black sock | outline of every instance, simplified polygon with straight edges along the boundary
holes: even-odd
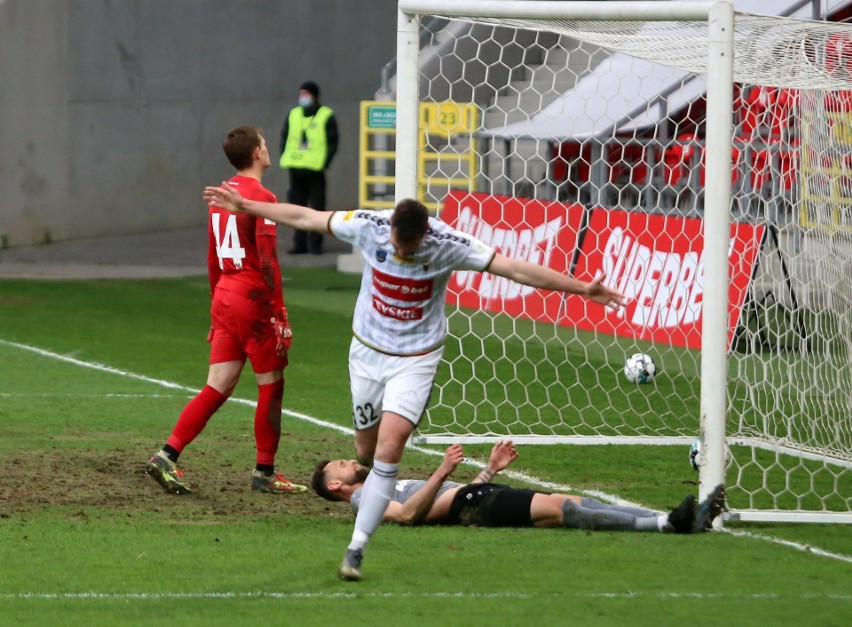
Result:
[[[166,455],[173,463],[177,463],[180,453],[175,449],[166,443],[162,448],[162,450]]]
[[[261,472],[267,476],[274,474],[274,465],[256,464],[256,470]]]

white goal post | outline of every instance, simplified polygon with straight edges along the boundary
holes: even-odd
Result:
[[[849,205],[833,205],[830,198],[817,207],[814,199],[838,195],[826,191],[821,197],[809,182],[817,177],[796,179],[796,194],[780,187],[777,175],[767,182],[753,172],[761,149],[768,169],[794,153],[804,172],[808,127],[796,131],[796,149],[784,152],[766,139],[737,144],[737,102],[745,99],[746,85],[801,90],[796,100],[801,119],[819,118],[820,106],[805,107],[814,90],[852,90],[850,77],[824,72],[816,61],[831,34],[852,33],[847,27],[801,27],[792,20],[748,16],[745,23],[767,29],[766,35],[737,38],[738,15],[728,1],[619,2],[620,1],[400,0],[397,39],[395,200],[417,196],[429,174],[423,171],[417,148],[423,144],[420,102],[477,101],[484,110],[501,108],[495,104],[508,86],[485,83],[517,77],[534,51],[542,58],[567,47],[562,37],[577,43],[568,56],[589,58],[585,69],[587,75],[609,64],[617,65],[596,51],[621,54],[630,65],[623,84],[640,73],[639,62],[663,64],[681,73],[671,90],[659,83],[656,98],[639,105],[629,104],[620,118],[602,131],[594,130],[577,142],[579,155],[570,167],[567,182],[578,186],[559,216],[536,231],[551,242],[567,227],[572,210],[588,240],[590,221],[601,218],[603,208],[627,215],[641,205],[644,215],[678,224],[665,228],[691,230],[700,221],[701,249],[682,256],[675,274],[703,279],[700,308],[699,347],[677,336],[670,342],[687,348],[674,352],[665,337],[635,335],[625,342],[592,328],[573,330],[569,340],[559,320],[573,305],[563,301],[555,318],[544,315],[526,325],[494,315],[483,321],[482,311],[450,314],[451,332],[481,326],[486,330],[473,341],[475,347],[498,341],[495,357],[465,358],[464,338],[459,339],[458,356],[448,348],[447,368],[441,373],[453,382],[445,388],[439,382],[429,414],[448,416],[452,427],[428,433],[429,421],[417,440],[433,444],[452,441],[487,442],[510,436],[518,442],[600,444],[687,444],[699,436],[701,441],[700,499],[720,483],[742,489],[742,507],[732,509],[732,517],[743,520],[852,522],[852,346],[842,346],[827,388],[764,392],[754,372],[788,360],[795,350],[780,357],[736,359],[732,372],[731,352],[736,341],[748,341],[738,332],[732,338],[731,302],[733,234],[740,225],[732,219],[732,208],[760,206],[760,219],[751,219],[745,249],[753,249],[742,299],[734,308],[740,326],[747,325],[746,309],[758,302],[753,285],[773,242],[778,249],[806,245],[842,255],[832,261],[840,266],[840,278],[829,289],[830,306],[842,312],[833,317],[824,344],[844,340],[852,302],[844,269],[852,269],[846,242]],[[492,128],[479,129],[467,139],[479,147],[481,172],[476,188],[461,190],[483,203],[509,204],[521,198],[522,209],[537,201],[535,211],[561,211],[563,184],[550,169],[567,137],[555,133],[545,140],[533,132],[535,114],[547,119],[557,95],[541,98],[534,111],[523,111],[523,93],[506,113],[503,137]],[[832,399],[827,418],[814,418],[832,424],[807,426],[808,416],[779,408],[779,417],[755,415],[762,411],[732,410],[732,389],[745,389],[736,406],[746,405],[762,394],[777,395],[759,406],[786,405],[788,396],[826,394]],[[674,138],[654,129],[652,134],[640,132],[658,110],[655,129],[677,126],[668,108],[694,89],[691,77],[700,76],[705,88],[691,95],[707,104],[697,132],[674,150]],[[618,378],[618,357],[627,349],[664,356],[661,376],[671,377],[672,385],[630,389]],[[459,37],[447,45],[449,57],[432,59],[433,69],[424,77],[424,53],[420,50],[420,18],[432,15],[486,29],[485,35],[447,28],[447,38]],[[589,419],[572,415],[584,413],[575,398],[585,398],[574,380],[565,382],[558,355],[583,359],[575,368],[608,366],[594,376],[594,392],[586,392],[586,398],[599,392],[605,400],[587,398]],[[779,232],[770,210],[777,211],[782,199],[797,222],[810,211],[822,221],[813,238]],[[782,474],[784,483],[801,470],[806,487],[766,491],[755,474],[764,472]],[[546,163],[544,173],[519,186],[507,172],[513,162],[530,171],[536,158]],[[510,412],[513,394],[532,414],[540,410],[539,425],[525,424]],[[635,423],[621,417],[656,412],[672,416],[668,424]],[[632,196],[614,164],[605,165],[617,138]],[[456,203],[460,221],[466,201],[453,197],[453,191],[433,191],[439,205],[446,200]],[[778,67],[747,46],[777,46]],[[586,253],[581,250],[582,235],[573,251],[563,251],[573,271]],[[641,166],[625,156],[629,146],[638,146],[643,160],[646,154],[658,154]],[[792,286],[782,257],[783,278],[766,292],[778,299],[779,285]],[[576,115],[590,119],[592,107],[608,107],[606,96]],[[514,382],[518,370],[528,367],[532,384]],[[647,24],[661,24],[650,39],[637,36]],[[560,92],[554,84],[566,66],[555,67],[548,91]],[[472,82],[475,71],[464,65],[484,67],[481,86]],[[818,174],[834,179],[838,168],[826,164]],[[573,180],[571,167],[585,168],[587,178]],[[671,399],[680,393],[697,396],[682,405]],[[666,159],[689,152],[683,163],[671,165]],[[581,72],[572,78],[578,94],[584,86]],[[749,164],[739,177],[737,160],[744,155]],[[532,356],[527,336],[542,344]],[[744,447],[751,453],[731,456],[731,447]],[[491,397],[493,387],[500,387],[505,400]],[[489,104],[483,104],[481,93],[494,91]],[[517,66],[502,52],[513,49]],[[573,388],[564,399],[558,386]],[[670,263],[660,256],[660,274]],[[630,288],[625,261],[623,283]],[[474,215],[466,225],[482,225]],[[739,217],[754,218],[747,207]],[[767,318],[765,305],[755,316]],[[682,200],[685,195],[692,204],[685,209]],[[674,168],[683,166],[684,176],[677,175]],[[522,145],[533,145],[532,157]],[[658,78],[645,75],[647,85]],[[591,337],[592,349],[582,346]]]

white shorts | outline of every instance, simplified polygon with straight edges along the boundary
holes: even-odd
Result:
[[[405,418],[417,426],[428,404],[436,374],[443,352],[443,346],[425,355],[409,356],[393,356],[376,351],[353,338],[350,346],[349,361],[350,382],[353,410],[353,425],[356,430],[365,430],[377,425],[383,411],[393,412]]]

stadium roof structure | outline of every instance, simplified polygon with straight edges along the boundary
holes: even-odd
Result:
[[[615,132],[628,133],[650,127],[666,117],[668,112],[676,111],[700,97],[706,92],[706,82],[703,77],[653,62],[634,58],[622,53],[614,53],[581,78],[575,86],[528,119],[497,127],[483,129],[476,134],[481,137],[505,137],[559,140],[578,140],[610,136]],[[803,18],[810,18],[813,14],[812,2],[804,0],[731,0],[735,10],[744,13]],[[823,0],[820,4],[823,15],[830,14],[850,4],[852,0]]]

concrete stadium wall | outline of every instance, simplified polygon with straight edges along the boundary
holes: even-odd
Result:
[[[329,171],[329,208],[350,208],[357,203],[358,106],[361,100],[372,99],[379,84],[381,67],[395,56],[397,0],[0,0],[0,247],[99,236],[163,231],[200,225],[206,220],[201,188],[233,174],[220,148],[225,131],[242,123],[263,126],[273,160],[277,163],[280,126],[297,97],[298,85],[309,78],[321,86],[321,101],[335,109],[341,133],[340,151]],[[263,181],[281,199],[286,199],[287,175],[274,164]]]

